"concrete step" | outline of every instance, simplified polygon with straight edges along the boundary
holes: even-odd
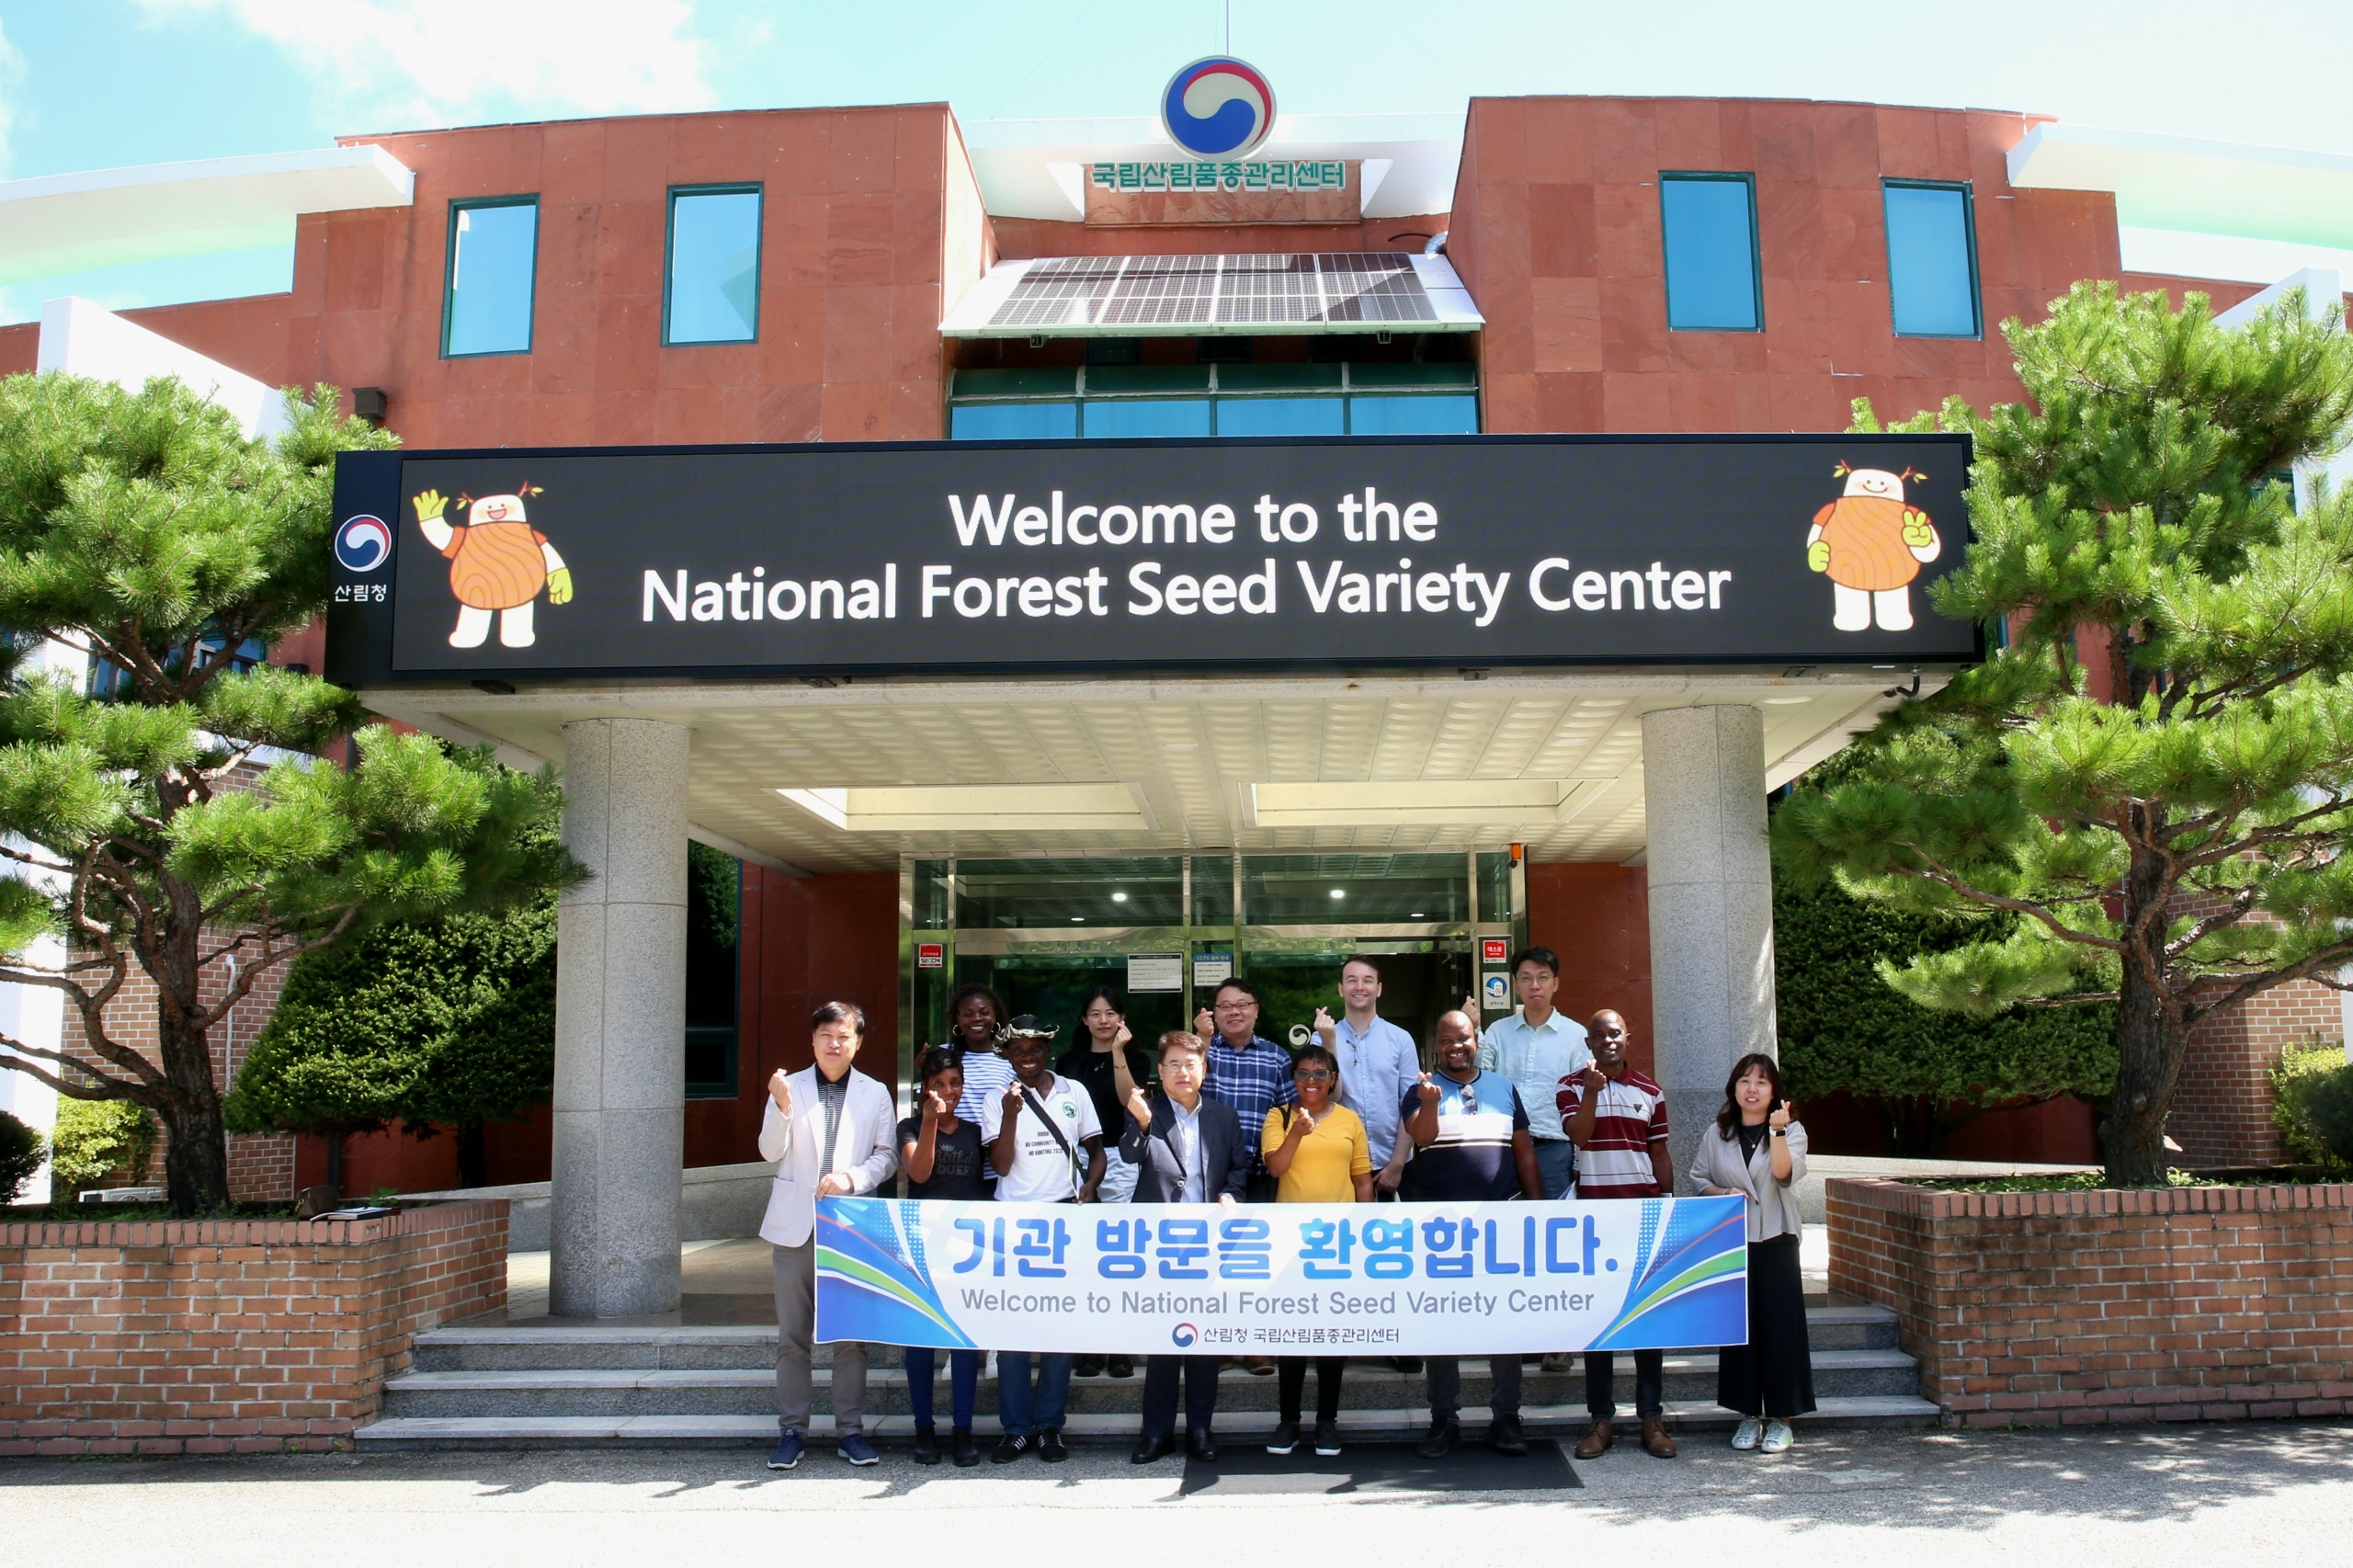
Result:
[[[386,1384],[384,1414],[392,1418],[616,1418],[647,1416],[756,1415],[774,1408],[773,1364],[753,1368],[690,1369],[585,1368],[409,1372]],[[1916,1362],[1900,1350],[1834,1348],[1813,1353],[1818,1397],[1906,1396],[1917,1392]],[[1346,1372],[1342,1403],[1346,1409],[1411,1408],[1423,1399],[1424,1379],[1378,1363],[1354,1362]],[[1141,1374],[1122,1381],[1101,1376],[1073,1379],[1069,1408],[1074,1414],[1131,1415],[1141,1410]],[[1711,1350],[1673,1353],[1665,1360],[1665,1393],[1670,1401],[1712,1401],[1716,1381],[1716,1354]],[[1220,1377],[1220,1409],[1270,1413],[1278,1403],[1278,1380],[1234,1368]],[[1523,1371],[1523,1402],[1530,1405],[1583,1404],[1583,1372],[1546,1372],[1530,1366]],[[870,1373],[866,1403],[871,1414],[900,1415],[909,1410],[906,1374],[896,1365],[877,1365]],[[1485,1358],[1469,1358],[1462,1367],[1466,1400],[1483,1400],[1490,1381]],[[817,1410],[830,1411],[831,1368],[818,1368],[813,1374]],[[977,1395],[980,1413],[994,1415],[997,1391],[994,1377],[984,1377]],[[934,1384],[934,1407],[945,1411],[951,1392],[943,1369]],[[1620,1359],[1621,1392],[1631,1398],[1631,1369]]]
[[[360,1428],[354,1436],[358,1450],[583,1449],[767,1449],[777,1440],[773,1415],[389,1417]],[[1915,1396],[1823,1397],[1815,1413],[1800,1420],[1799,1427],[1931,1425],[1939,1415],[1936,1406]],[[1344,1409],[1341,1428],[1352,1442],[1393,1441],[1417,1437],[1427,1429],[1426,1409]],[[1134,1416],[1126,1415],[1073,1414],[1064,1429],[1072,1443],[1132,1444],[1138,1433]],[[1670,1426],[1682,1434],[1721,1433],[1741,1418],[1707,1401],[1670,1401],[1665,1413]],[[1582,1405],[1523,1406],[1523,1422],[1530,1434],[1568,1439],[1583,1433],[1587,1419]],[[1245,1443],[1272,1430],[1272,1412],[1221,1411],[1217,1429],[1222,1443]],[[886,1464],[906,1465],[904,1452],[887,1452],[912,1434],[908,1416],[894,1415],[868,1418],[867,1434],[886,1449]],[[1467,1438],[1479,1440],[1490,1414],[1484,1407],[1466,1407],[1461,1415]],[[821,1414],[812,1421],[812,1436],[822,1443],[832,1437],[831,1417]],[[1636,1452],[1622,1437],[1619,1449],[1601,1464]],[[985,1442],[995,1441],[995,1423],[976,1423]],[[835,1462],[820,1449],[808,1462]]]
[[[413,1366],[420,1371],[570,1369],[703,1369],[773,1368],[776,1346],[776,1327],[757,1324],[696,1327],[497,1326],[438,1328],[415,1337]],[[1809,1340],[1815,1351],[1894,1348],[1897,1345],[1897,1316],[1888,1308],[1868,1304],[1813,1305],[1808,1309]],[[820,1345],[815,1358],[821,1364],[830,1358],[830,1347]]]

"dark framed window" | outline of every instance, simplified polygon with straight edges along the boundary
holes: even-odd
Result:
[[[1192,436],[1287,437],[1351,434],[1465,434],[1478,431],[1476,370],[1461,362],[1347,365],[1336,362],[1188,366],[1089,365],[1084,369],[960,369],[952,377],[948,427],[953,439],[998,439]]]
[[[1745,173],[1663,172],[1660,176],[1662,228],[1669,328],[1688,331],[1761,331],[1763,313],[1754,176]]]
[[[1894,331],[1898,335],[1975,338],[1983,335],[1972,191],[1966,184],[1887,180],[1882,182],[1892,312]]]
[[[688,879],[684,1093],[688,1099],[736,1098],[739,1094],[740,926],[742,863],[699,842],[688,844]]]
[[[538,206],[536,194],[451,201],[446,257],[442,354],[449,358],[529,353],[532,346]]]
[[[673,187],[669,193],[664,296],[664,342],[665,346],[751,342],[756,340],[761,250],[762,187],[753,184]]]

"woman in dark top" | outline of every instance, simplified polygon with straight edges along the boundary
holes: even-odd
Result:
[[[1125,1020],[1123,998],[1109,986],[1097,986],[1081,1001],[1080,1028],[1074,1031],[1074,1043],[1055,1064],[1055,1073],[1086,1087],[1094,1105],[1099,1124],[1106,1131],[1106,1165],[1097,1201],[1110,1203],[1128,1203],[1134,1190],[1138,1167],[1127,1164],[1117,1149],[1113,1130],[1124,1127],[1125,1106],[1137,1088],[1154,1082],[1151,1057],[1133,1042]],[[1077,1356],[1074,1361],[1074,1375],[1085,1377],[1106,1372],[1114,1379],[1133,1376],[1132,1358]]]
[[[900,1157],[913,1199],[984,1200],[989,1195],[982,1181],[983,1157],[979,1127],[956,1114],[964,1084],[957,1052],[948,1047],[926,1049],[918,1064],[919,1112],[896,1124]],[[915,1428],[913,1457],[923,1465],[938,1464],[941,1455],[934,1423],[933,1386],[935,1350],[912,1346],[904,1350],[911,1407]],[[953,1409],[952,1452],[956,1466],[977,1466],[981,1455],[971,1431],[983,1352],[975,1350],[949,1351]]]
[[[1761,1052],[1740,1058],[1732,1070],[1712,1137],[1703,1132],[1694,1153],[1691,1187],[1703,1196],[1740,1196],[1746,1199],[1748,1343],[1719,1349],[1719,1403],[1743,1414],[1732,1447],[1779,1454],[1792,1444],[1790,1419],[1815,1410],[1800,1255],[1802,1223],[1794,1185],[1805,1176],[1806,1131],[1791,1114],[1776,1061]]]

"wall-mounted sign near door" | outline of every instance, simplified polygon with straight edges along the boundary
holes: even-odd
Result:
[[[1506,964],[1508,957],[1508,943],[1506,938],[1489,937],[1482,939],[1482,959],[1484,965],[1498,966]]]
[[[1183,959],[1181,953],[1162,953],[1131,954],[1127,956],[1127,991],[1131,994],[1180,992],[1183,984],[1182,970]]]
[[[934,970],[944,969],[944,943],[922,943],[916,945],[916,967],[920,970],[929,969]]]

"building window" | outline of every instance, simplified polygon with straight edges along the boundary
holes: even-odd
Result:
[[[676,188],[671,191],[665,292],[664,342],[667,345],[750,342],[756,338],[760,251],[762,194],[758,186]]]
[[[1222,364],[1194,366],[1088,365],[1080,369],[959,369],[951,381],[949,431],[953,439],[1125,438],[1165,437],[1306,437],[1356,434],[1394,436],[1472,434],[1478,430],[1476,370],[1468,362]]]
[[[452,202],[446,264],[443,355],[450,358],[530,352],[531,347],[538,207],[535,195]]]
[[[1675,330],[1757,331],[1762,329],[1762,304],[1753,176],[1745,174],[1663,173],[1660,181],[1668,324]]]
[[[1971,195],[1967,185],[1886,181],[1883,187],[1890,288],[1894,330],[1897,335],[1972,338],[1983,335]]]
[[[741,892],[742,864],[734,858],[698,842],[688,844],[688,891],[685,1035],[685,1096],[689,1099],[734,1098],[738,1096]]]

